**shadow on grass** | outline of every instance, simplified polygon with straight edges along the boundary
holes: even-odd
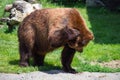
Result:
[[[51,3],[53,3],[59,6],[70,7],[76,7],[74,6],[79,7],[84,7],[83,3],[86,3],[84,1],[74,0],[51,0]],[[48,1],[49,1],[50,0],[48,0]]]
[[[9,61],[9,64],[12,65],[19,65],[19,60],[13,60]]]
[[[13,31],[14,30],[10,30],[6,29],[8,30],[4,31],[7,35],[7,33],[12,33]]]
[[[59,73],[63,72],[61,71],[61,67],[59,66],[54,66],[54,64],[51,64],[46,62],[45,61],[44,66],[38,66],[40,67],[36,66],[33,66],[33,62],[30,62],[30,67],[37,67],[39,71],[43,71],[43,72],[51,74]],[[9,64],[12,65],[19,65],[19,60],[13,60],[9,61]],[[55,70],[56,71],[48,72],[51,70]],[[58,72],[58,70],[59,70],[59,71]]]
[[[13,27],[10,31],[7,27],[6,30],[3,32],[7,34],[10,33],[17,31],[18,27],[19,26],[17,26]]]
[[[95,38],[95,40],[93,40],[97,43],[104,44],[116,44],[120,43],[120,13],[107,11],[106,9],[102,8],[87,8],[87,12],[91,26],[91,30],[93,31]]]
[[[55,70],[61,70],[61,67],[60,66],[56,66],[53,64],[51,64],[46,62],[45,61],[44,66],[42,66],[38,67],[39,72],[40,71],[44,71]]]

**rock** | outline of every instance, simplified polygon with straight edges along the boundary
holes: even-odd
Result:
[[[12,8],[12,4],[8,4],[9,5],[6,5],[4,10],[6,11],[4,12],[10,12],[10,11]]]
[[[12,5],[12,9],[10,5],[10,9],[8,5],[7,7],[6,5],[6,8],[5,8],[8,12],[10,10],[10,14],[9,18],[11,19],[7,20],[7,23],[9,30],[12,30],[13,26],[16,25],[17,25],[21,22],[22,22],[23,19],[32,12],[38,9],[41,9],[42,7],[42,5],[38,3],[32,4],[22,0],[19,0],[15,1]]]
[[[13,6],[12,9],[14,9],[14,10],[11,10],[11,15],[16,15],[14,14],[15,11],[18,11],[21,12],[21,14],[22,14],[26,16],[29,15],[30,13],[33,12],[34,10],[36,10],[36,9],[41,9],[42,8],[42,5],[38,4],[37,2],[36,4],[31,4],[25,1],[16,1],[13,3]],[[24,18],[24,16],[23,17]],[[16,10],[15,10],[16,9]],[[20,15],[21,16],[21,15]],[[19,18],[19,17],[18,18]]]

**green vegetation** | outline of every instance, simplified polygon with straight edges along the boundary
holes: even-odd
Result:
[[[86,21],[88,26],[94,34],[95,36],[95,40],[89,43],[90,44],[86,47],[85,48],[83,53],[76,52],[72,65],[76,70],[80,72],[84,71],[97,72],[120,72],[120,68],[116,69],[112,69],[107,67],[102,67],[98,65],[92,65],[89,63],[93,61],[100,62],[115,60],[120,60],[120,27],[120,17],[119,13],[114,13],[110,12],[103,8],[87,8],[83,5],[85,4],[78,3],[73,5],[62,5],[55,3],[50,3],[49,1],[43,0],[40,2],[42,3],[44,8],[66,7],[72,7],[77,8],[85,19]],[[23,67],[19,67],[18,62],[19,64],[19,55],[18,46],[17,31],[17,27],[15,28],[13,32],[9,33],[8,30],[7,26],[5,23],[1,29],[0,27],[0,72],[6,72],[6,73],[10,72],[15,73],[19,73],[35,71],[41,70],[40,71],[55,69],[61,69],[60,54],[62,50],[62,48],[60,48],[48,54],[45,59],[45,66],[39,67],[34,67],[32,66],[24,68]],[[4,9],[3,11],[3,9],[6,4],[6,2],[11,4],[12,0],[4,0],[0,0],[0,18],[2,17]],[[31,63],[32,65],[32,60]]]
[[[6,5],[6,4],[10,4],[15,0],[0,0],[0,17],[2,17],[4,13],[4,9]]]

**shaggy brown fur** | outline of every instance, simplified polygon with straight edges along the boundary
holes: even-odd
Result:
[[[61,61],[63,66],[63,70],[67,72],[71,72],[72,73],[77,72],[71,67],[71,63],[74,56],[75,51],[82,51],[84,46],[88,44],[89,41],[93,39],[93,35],[88,29],[83,19],[77,10],[72,8],[58,8],[54,9],[47,9],[37,10],[25,18],[22,23],[18,30],[19,45],[20,55],[20,65],[23,66],[28,66],[29,64],[29,60],[31,53],[34,60],[34,64],[39,66],[43,65],[44,59],[47,52],[54,50],[54,49],[59,47],[64,46],[61,57]]]

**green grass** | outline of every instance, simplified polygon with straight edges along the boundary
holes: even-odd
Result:
[[[16,0],[0,0],[0,18],[3,16],[4,12],[5,5],[10,4],[14,1]],[[8,15],[7,13],[6,15]]]
[[[42,3],[44,8],[66,7],[72,7],[77,8],[85,19],[88,26],[94,34],[95,36],[95,40],[89,43],[90,44],[86,47],[85,48],[83,53],[76,52],[76,54],[72,63],[73,68],[80,72],[86,71],[95,72],[120,72],[120,68],[116,69],[114,69],[106,67],[102,67],[98,65],[91,65],[90,62],[94,61],[101,62],[115,60],[120,60],[120,27],[120,17],[119,13],[112,13],[103,8],[87,8],[82,4],[67,5],[55,3],[50,3],[49,0],[46,3],[46,0],[44,0],[40,2]],[[18,43],[17,32],[17,28],[12,31],[14,32],[9,33],[6,25],[5,23],[3,28],[0,28],[0,72],[13,73],[19,73],[37,71],[42,71],[54,69],[61,69],[60,54],[62,50],[62,48],[60,48],[48,54],[45,59],[45,66],[39,67],[33,67],[33,66],[22,68],[24,67],[19,67],[18,62],[19,64],[19,58]],[[2,17],[3,13],[3,7],[5,6],[6,2],[11,4],[12,0],[10,0],[7,2],[8,0],[0,0],[0,17]]]

